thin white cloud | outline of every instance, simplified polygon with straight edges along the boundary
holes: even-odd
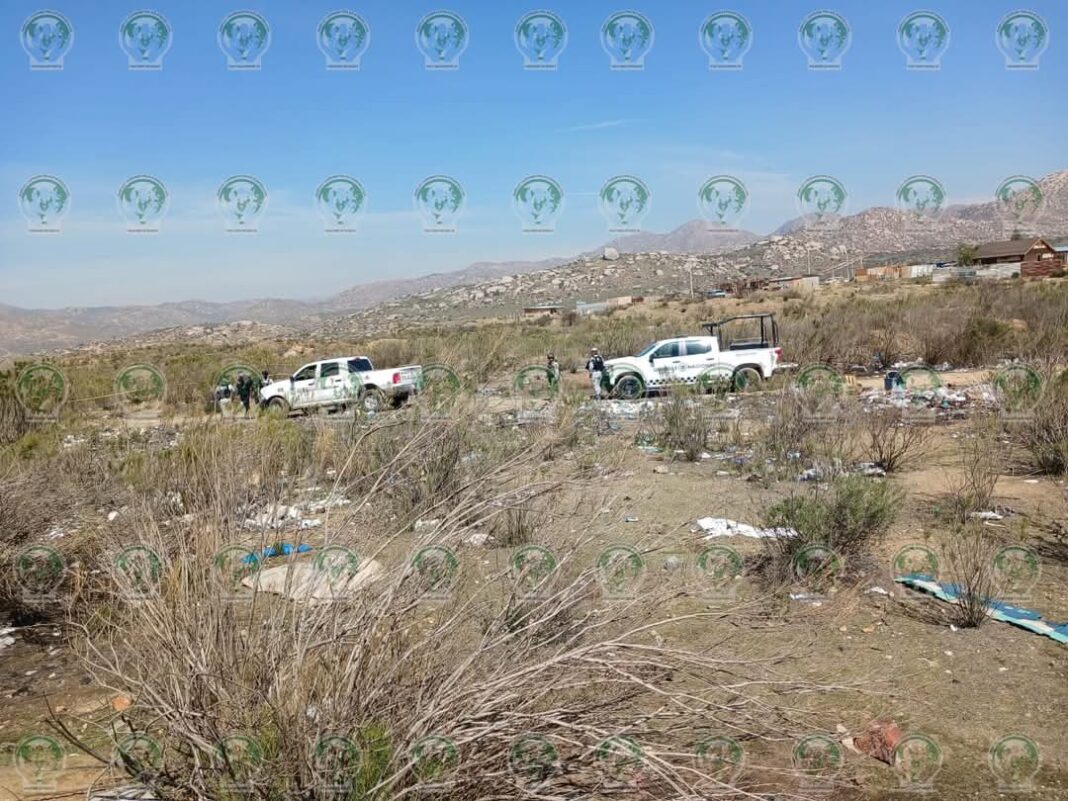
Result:
[[[615,119],[611,120],[605,120],[597,122],[577,125],[557,130],[558,133],[568,133],[594,131],[622,127],[638,120],[632,119]]]

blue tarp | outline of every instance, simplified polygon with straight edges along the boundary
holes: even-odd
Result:
[[[993,619],[1008,623],[1038,634],[1049,637],[1060,643],[1068,644],[1068,623],[1056,624],[1044,620],[1041,614],[1036,611],[989,599],[986,602],[988,616]],[[913,573],[894,577],[895,581],[904,585],[927,593],[946,602],[956,603],[961,590],[957,584],[939,582],[929,575]]]
[[[260,555],[250,554],[241,561],[246,564],[254,564],[259,562],[261,558],[264,559],[280,555],[289,555],[293,553],[306,553],[312,551],[312,547],[306,544],[301,544],[295,548],[288,543],[284,543],[279,546],[270,546],[262,551]]]

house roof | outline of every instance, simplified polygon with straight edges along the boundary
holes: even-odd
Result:
[[[1037,244],[1045,241],[1040,238],[1024,238],[1026,239],[1007,240],[985,243],[979,247],[978,258],[983,259],[1016,256],[1023,256]]]

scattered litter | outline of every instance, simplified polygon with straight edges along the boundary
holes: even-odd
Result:
[[[118,518],[119,512],[114,510],[109,512],[107,516],[107,521],[112,522]]]
[[[754,538],[789,538],[796,537],[797,533],[794,529],[786,528],[757,528],[753,526],[724,518],[707,517],[696,520],[697,529],[692,529],[696,534],[698,530],[704,534],[706,539],[739,536]]]
[[[894,765],[894,752],[902,737],[902,733],[896,721],[874,721],[861,733],[853,737],[844,737],[841,742],[848,748],[856,753],[869,756],[890,765]]]
[[[114,697],[111,701],[111,705],[114,710],[118,712],[124,711],[132,706],[132,701],[129,697],[122,695]]]
[[[653,468],[653,472],[659,474],[669,474],[669,468],[663,465],[658,465]]]
[[[309,563],[293,563],[260,571],[242,580],[242,586],[284,596],[296,601],[311,603],[332,601],[337,599],[354,597],[358,591],[383,573],[381,565],[375,559],[360,562],[358,569],[347,576],[338,576],[329,569],[320,569]]]
[[[488,543],[495,542],[494,538],[489,534],[482,532],[473,533],[463,540],[464,544],[472,546],[479,547],[486,545]]]
[[[809,604],[815,607],[821,607],[825,598],[822,596],[806,593],[790,593],[789,597],[790,600]]]
[[[309,519],[305,518],[300,521],[299,528],[301,530],[305,530],[321,526],[323,521],[319,518]]]
[[[262,559],[266,559],[282,555],[288,556],[294,553],[301,554],[313,551],[312,547],[306,544],[299,544],[295,549],[293,545],[286,543],[279,543],[263,549],[259,555],[252,554],[246,555],[242,561],[246,564],[255,564]]]
[[[987,599],[986,604],[986,614],[993,619],[1013,625],[1050,638],[1060,643],[1068,644],[1068,623],[1056,624],[1045,621],[1038,612]],[[938,582],[921,574],[910,574],[895,577],[895,581],[928,593],[943,601],[956,604],[959,596],[959,588],[956,584]]]
[[[1000,520],[1004,519],[1004,516],[994,511],[981,511],[977,512],[971,512],[971,517],[983,520]]]
[[[878,594],[886,596],[890,596],[892,594],[880,586],[876,585],[866,590],[864,594]]]
[[[1024,483],[1031,484],[1038,484],[1041,482],[1037,479],[1026,479],[1025,478]]]
[[[67,532],[63,527],[54,527],[49,530],[45,536],[47,540],[53,541],[64,538]]]
[[[13,645],[16,641],[15,637],[9,636],[16,630],[13,628],[0,628],[0,653],[7,647]]]
[[[412,529],[416,532],[433,529],[437,528],[441,523],[441,519],[431,519],[423,520],[422,519],[415,521]]]
[[[633,516],[629,515],[625,517],[624,522],[629,523],[633,523],[638,522],[639,518],[635,516]]]

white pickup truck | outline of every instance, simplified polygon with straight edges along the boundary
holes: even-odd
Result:
[[[612,395],[624,399],[634,399],[675,386],[693,385],[705,391],[724,388],[742,391],[755,387],[763,380],[770,378],[782,357],[782,350],[778,345],[778,330],[772,314],[728,318],[722,321],[703,324],[709,335],[676,337],[653,342],[635,356],[605,360],[606,384]],[[729,333],[734,324],[744,320],[756,322],[749,325],[751,336],[732,340]]]
[[[359,404],[366,411],[379,411],[389,405],[398,405],[421,389],[422,369],[420,365],[411,365],[390,369],[376,370],[369,358],[362,356],[322,360],[305,365],[287,378],[267,382],[260,388],[260,405],[270,409],[274,409],[286,414],[293,410],[330,409],[343,409]]]

